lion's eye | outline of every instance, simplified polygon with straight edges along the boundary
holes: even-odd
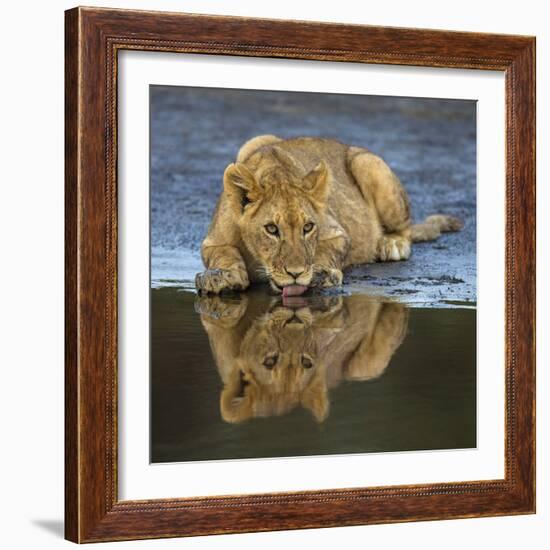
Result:
[[[314,224],[311,222],[309,222],[305,224],[303,228],[304,233],[306,234],[312,231],[314,227]]]
[[[280,235],[279,234],[279,231],[277,226],[275,224],[271,223],[268,224],[264,226],[266,231],[270,234],[276,236]]]
[[[301,361],[304,368],[308,369],[313,367],[313,363],[311,359],[310,358],[306,356],[302,356],[302,360]]]
[[[264,359],[263,363],[264,367],[268,369],[272,369],[275,365],[276,364],[278,359],[278,355],[272,355],[274,356],[269,356]]]

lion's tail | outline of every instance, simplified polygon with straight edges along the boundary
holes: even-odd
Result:
[[[461,230],[465,224],[459,219],[452,216],[438,214],[427,217],[423,223],[417,224],[411,226],[411,236],[412,242],[418,242],[431,241],[436,239],[444,232],[455,232]]]

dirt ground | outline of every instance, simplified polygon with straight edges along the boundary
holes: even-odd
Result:
[[[352,268],[345,275],[344,290],[352,292],[368,292],[397,297],[406,303],[441,306],[476,302],[476,107],[475,101],[377,97],[351,95],[253,91],[151,86],[151,277],[153,286],[177,286],[192,290],[195,273],[202,269],[199,251],[221,189],[223,170],[234,158],[241,144],[254,135],[269,133],[285,138],[303,135],[330,137],[346,143],[364,146],[383,157],[397,174],[409,193],[416,222],[433,213],[448,213],[462,218],[466,224],[463,232],[444,235],[436,242],[416,244],[410,261],[374,264]]]

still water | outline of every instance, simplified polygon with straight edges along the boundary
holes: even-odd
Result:
[[[422,450],[471,448],[476,446],[476,310],[471,308],[410,308],[398,302],[362,294],[290,298],[284,299],[267,295],[264,291],[254,291],[231,297],[200,297],[171,287],[151,290],[152,319],[151,338],[151,462],[165,462]]]

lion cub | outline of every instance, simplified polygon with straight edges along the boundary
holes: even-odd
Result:
[[[411,243],[436,239],[441,233],[460,230],[463,223],[456,218],[444,215],[429,216],[422,224],[412,225],[407,194],[397,177],[382,159],[364,148],[349,146],[334,140],[318,138],[300,138],[284,140],[270,135],[254,137],[241,147],[235,163],[228,166],[224,174],[224,187],[207,235],[202,244],[202,257],[206,270],[196,275],[196,287],[200,292],[217,294],[225,290],[244,290],[253,282],[267,282],[275,292],[285,296],[302,294],[309,288],[322,288],[342,285],[342,270],[348,266],[379,261],[394,261],[408,259],[411,252]]]
[[[237,423],[256,417],[285,415],[299,406],[309,410],[319,423],[328,417],[330,405],[329,390],[336,387],[344,380],[355,382],[378,379],[385,371],[393,355],[405,339],[408,323],[408,310],[403,304],[381,301],[364,295],[300,297],[289,298],[269,297],[269,301],[246,293],[238,300],[225,296],[202,295],[196,298],[195,306],[208,336],[212,352],[223,386],[220,398],[221,417],[227,422]]]

